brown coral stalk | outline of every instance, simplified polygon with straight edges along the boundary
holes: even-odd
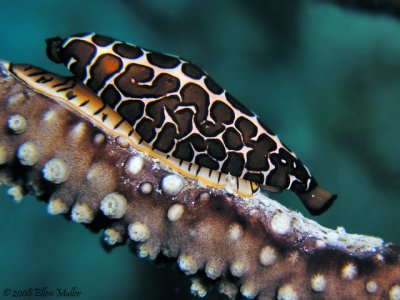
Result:
[[[335,231],[322,227],[261,194],[257,194],[251,199],[243,199],[221,190],[210,189],[171,171],[168,167],[156,160],[134,149],[126,139],[114,135],[77,111],[55,99],[49,98],[33,90],[14,77],[3,62],[0,67],[0,180],[11,185],[10,192],[17,198],[28,192],[47,200],[49,214],[70,214],[72,220],[103,228],[105,243],[117,245],[129,240],[137,246],[139,256],[153,259],[161,255],[173,258],[184,273],[192,277],[192,292],[199,296],[205,296],[209,288],[215,288],[233,300],[240,292],[245,298],[272,299],[400,299],[400,247],[385,243],[377,238],[348,234],[340,229]]]

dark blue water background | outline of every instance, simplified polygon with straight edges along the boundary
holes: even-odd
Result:
[[[321,185],[339,195],[337,202],[326,214],[315,219],[323,225],[334,228],[344,226],[346,231],[379,236],[389,241],[400,242],[400,119],[400,22],[388,17],[363,14],[311,1],[247,1],[243,0],[221,1],[187,1],[181,0],[159,1],[129,1],[81,0],[59,1],[32,0],[10,1],[0,0],[0,58],[16,62],[29,63],[63,74],[68,74],[64,67],[55,65],[46,58],[44,39],[59,35],[64,37],[74,33],[92,31],[115,37],[151,49],[179,55],[195,62],[207,71],[219,83],[259,115],[272,130],[304,161]],[[83,294],[75,299],[189,299],[189,284],[179,272],[157,267],[147,261],[138,259],[125,246],[108,253],[103,250],[98,242],[100,235],[93,234],[80,225],[66,221],[62,216],[47,216],[44,202],[39,202],[32,197],[26,197],[21,204],[14,204],[1,187],[0,192],[0,288],[22,289],[47,287],[51,290],[76,286]],[[292,192],[274,196],[288,206],[307,214]]]

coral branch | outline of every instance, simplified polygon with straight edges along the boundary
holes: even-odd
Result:
[[[104,241],[110,246],[120,245],[129,240],[137,249],[139,256],[154,260],[159,256],[165,256],[176,262],[181,270],[192,278],[191,290],[196,296],[205,296],[208,289],[215,288],[232,299],[241,293],[245,298],[275,299],[400,299],[400,247],[384,243],[381,239],[365,236],[348,234],[341,229],[333,230],[325,228],[295,212],[291,211],[262,194],[256,194],[252,199],[244,199],[221,190],[202,187],[195,181],[174,173],[160,162],[134,149],[124,137],[114,135],[67,105],[34,91],[8,72],[7,63],[2,62],[0,67],[0,178],[2,182],[11,185],[10,191],[17,200],[28,192],[48,201],[48,213],[53,214],[68,214],[73,221],[104,230]]]

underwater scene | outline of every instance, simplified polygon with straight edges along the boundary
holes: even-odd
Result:
[[[344,227],[347,232],[375,236],[400,245],[400,28],[400,20],[394,16],[355,10],[323,1],[256,0],[206,1],[162,0],[68,1],[30,0],[12,1],[0,0],[0,60],[31,64],[64,76],[71,75],[65,66],[56,64],[47,58],[45,40],[57,36],[64,38],[76,33],[94,32],[149,49],[182,57],[201,67],[218,83],[257,115],[305,164],[321,186],[338,196],[330,209],[320,216],[311,216],[295,194],[286,190],[281,193],[269,193],[270,197],[329,228]],[[28,195],[18,204],[7,193],[7,187],[0,186],[0,263],[0,295],[6,290],[43,289],[41,299],[56,299],[45,292],[60,289],[72,294],[60,298],[89,299],[194,299],[190,292],[190,282],[180,270],[138,258],[127,244],[109,251],[100,244],[101,232],[94,233],[83,226],[60,216],[50,216],[46,211],[46,203]],[[217,299],[220,295],[211,291],[205,299]]]

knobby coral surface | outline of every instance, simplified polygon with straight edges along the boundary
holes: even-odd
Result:
[[[134,149],[125,138],[116,136],[95,124],[72,108],[31,89],[8,72],[6,62],[0,64],[0,181],[11,186],[8,191],[17,200],[29,192],[48,202],[48,213],[53,214],[68,214],[73,221],[86,224],[90,227],[104,230],[104,240],[111,248],[127,242],[133,243],[139,256],[153,260],[161,256],[166,257],[192,279],[191,291],[202,298],[212,287],[233,300],[241,294],[244,298],[272,299],[400,299],[400,247],[372,237],[348,234],[342,229],[333,230],[322,227],[261,194],[256,194],[252,199],[244,199],[233,195],[226,190],[216,190],[201,186],[195,181],[175,173],[158,161]]]

